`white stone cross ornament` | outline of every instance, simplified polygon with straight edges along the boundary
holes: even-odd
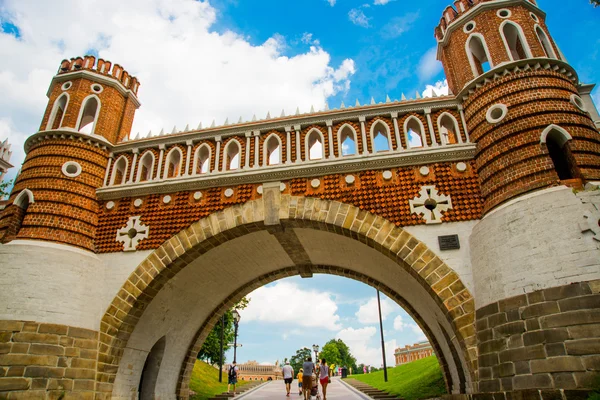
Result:
[[[423,186],[420,191],[420,195],[409,201],[411,213],[416,214],[421,214],[425,220],[427,224],[437,224],[442,223],[441,219],[442,215],[441,213],[446,211],[452,208],[452,205],[450,196],[442,195],[438,194],[436,187],[432,185],[430,186]]]
[[[116,241],[123,242],[123,251],[135,251],[140,241],[149,237],[149,227],[145,225],[141,224],[140,220],[141,216],[133,216],[135,217],[130,217],[126,225],[122,228],[117,231]]]

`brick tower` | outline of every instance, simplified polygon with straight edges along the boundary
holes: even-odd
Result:
[[[15,239],[31,239],[62,243],[93,251],[98,209],[96,189],[102,187],[110,150],[113,144],[120,142],[130,132],[135,111],[140,105],[136,96],[139,84],[136,78],[129,75],[121,66],[90,56],[63,61],[48,90],[49,101],[40,126],[40,131],[29,138],[25,145],[27,156],[6,209],[0,219],[0,240],[6,242]]]
[[[589,86],[579,84],[576,73],[564,58],[545,24],[545,13],[537,7],[536,0],[457,0],[445,10],[435,34],[438,44],[438,58],[443,64],[450,88],[462,103],[470,136],[477,145],[475,159],[484,205],[482,218],[471,234],[471,251],[475,283],[479,361],[478,370],[479,392],[496,392],[535,388],[569,389],[586,387],[592,367],[574,355],[595,355],[595,349],[574,350],[579,339],[591,334],[578,335],[586,322],[575,312],[598,312],[586,297],[597,292],[592,281],[597,275],[599,251],[587,223],[593,224],[597,222],[598,196],[588,196],[583,190],[585,185],[592,188],[600,182],[600,136],[594,123],[600,119],[589,98]],[[547,314],[555,314],[556,321],[548,319]]]

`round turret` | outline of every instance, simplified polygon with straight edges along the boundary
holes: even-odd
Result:
[[[506,201],[533,190],[565,184],[579,187],[587,181],[600,180],[600,137],[589,114],[592,112],[580,96],[577,74],[564,60],[544,23],[545,15],[532,0],[480,1],[457,0],[454,7],[448,7],[435,33],[438,40],[438,55],[444,66],[450,87],[462,102],[471,139],[477,143],[476,161],[482,193],[485,199],[484,213]]]
[[[63,61],[48,90],[49,102],[38,133],[29,137],[25,144],[26,158],[6,208],[0,216],[0,241],[7,242],[16,239],[24,239],[50,241],[72,245],[89,250],[94,250],[94,240],[97,223],[98,203],[95,190],[103,186],[110,151],[113,145],[129,134],[135,111],[139,106],[136,94],[140,83],[118,65],[90,56]]]

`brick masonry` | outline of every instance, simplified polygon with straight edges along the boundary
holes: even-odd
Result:
[[[479,392],[508,392],[529,389],[541,389],[551,391],[560,399],[563,391],[568,399],[570,389],[589,389],[600,373],[600,280],[596,280],[541,290],[505,299],[476,310],[477,345],[479,353]]]

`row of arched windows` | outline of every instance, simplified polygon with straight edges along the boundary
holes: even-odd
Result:
[[[520,25],[510,20],[505,20],[500,26],[500,35],[504,43],[510,60],[516,61],[532,57],[531,50]],[[468,57],[474,76],[478,76],[488,71],[494,67],[484,36],[480,33],[472,33],[467,40],[466,45],[466,50]],[[559,59],[547,35],[537,23],[534,28],[536,35],[545,54],[549,58]]]
[[[179,177],[184,174],[185,166],[183,151],[178,147],[174,147],[166,153],[163,164],[157,166],[157,158],[152,150],[148,150],[141,154],[137,163],[137,169],[134,176],[130,175],[131,181],[136,182],[144,182],[156,179],[166,179]],[[201,144],[195,151],[191,160],[192,166],[192,175],[199,175],[211,172],[216,169],[227,171],[240,169],[242,157],[242,144],[236,137],[227,142],[222,152],[223,159],[219,160],[220,155],[214,155],[214,149],[207,143]],[[372,153],[383,152],[393,150],[394,141],[389,125],[378,119],[370,128],[370,141]],[[358,142],[359,134],[351,124],[345,124],[338,129],[337,139],[338,153],[340,157],[359,155]],[[426,131],[421,120],[415,116],[411,116],[404,121],[404,137],[408,148],[419,148],[427,146]],[[438,130],[442,145],[454,144],[462,142],[456,118],[448,112],[444,112],[438,118]],[[307,133],[304,141],[305,145],[304,160],[319,160],[325,158],[325,134],[318,129],[314,128]],[[263,143],[263,166],[276,165],[283,163],[283,144],[280,136],[272,132]],[[129,159],[123,155],[118,158],[113,167],[110,181],[110,185],[117,185],[126,183],[128,177],[127,172],[131,173],[129,165]],[[396,143],[396,149],[402,145]],[[363,153],[368,152],[363,147]],[[161,168],[160,172],[154,168]]]
[[[101,103],[97,95],[90,95],[83,100],[77,121],[76,128],[79,132],[90,134],[95,132],[95,127],[100,110]],[[63,121],[67,108],[69,104],[70,98],[68,93],[64,93],[58,97],[54,104],[46,126],[46,130],[57,129],[63,127]]]

